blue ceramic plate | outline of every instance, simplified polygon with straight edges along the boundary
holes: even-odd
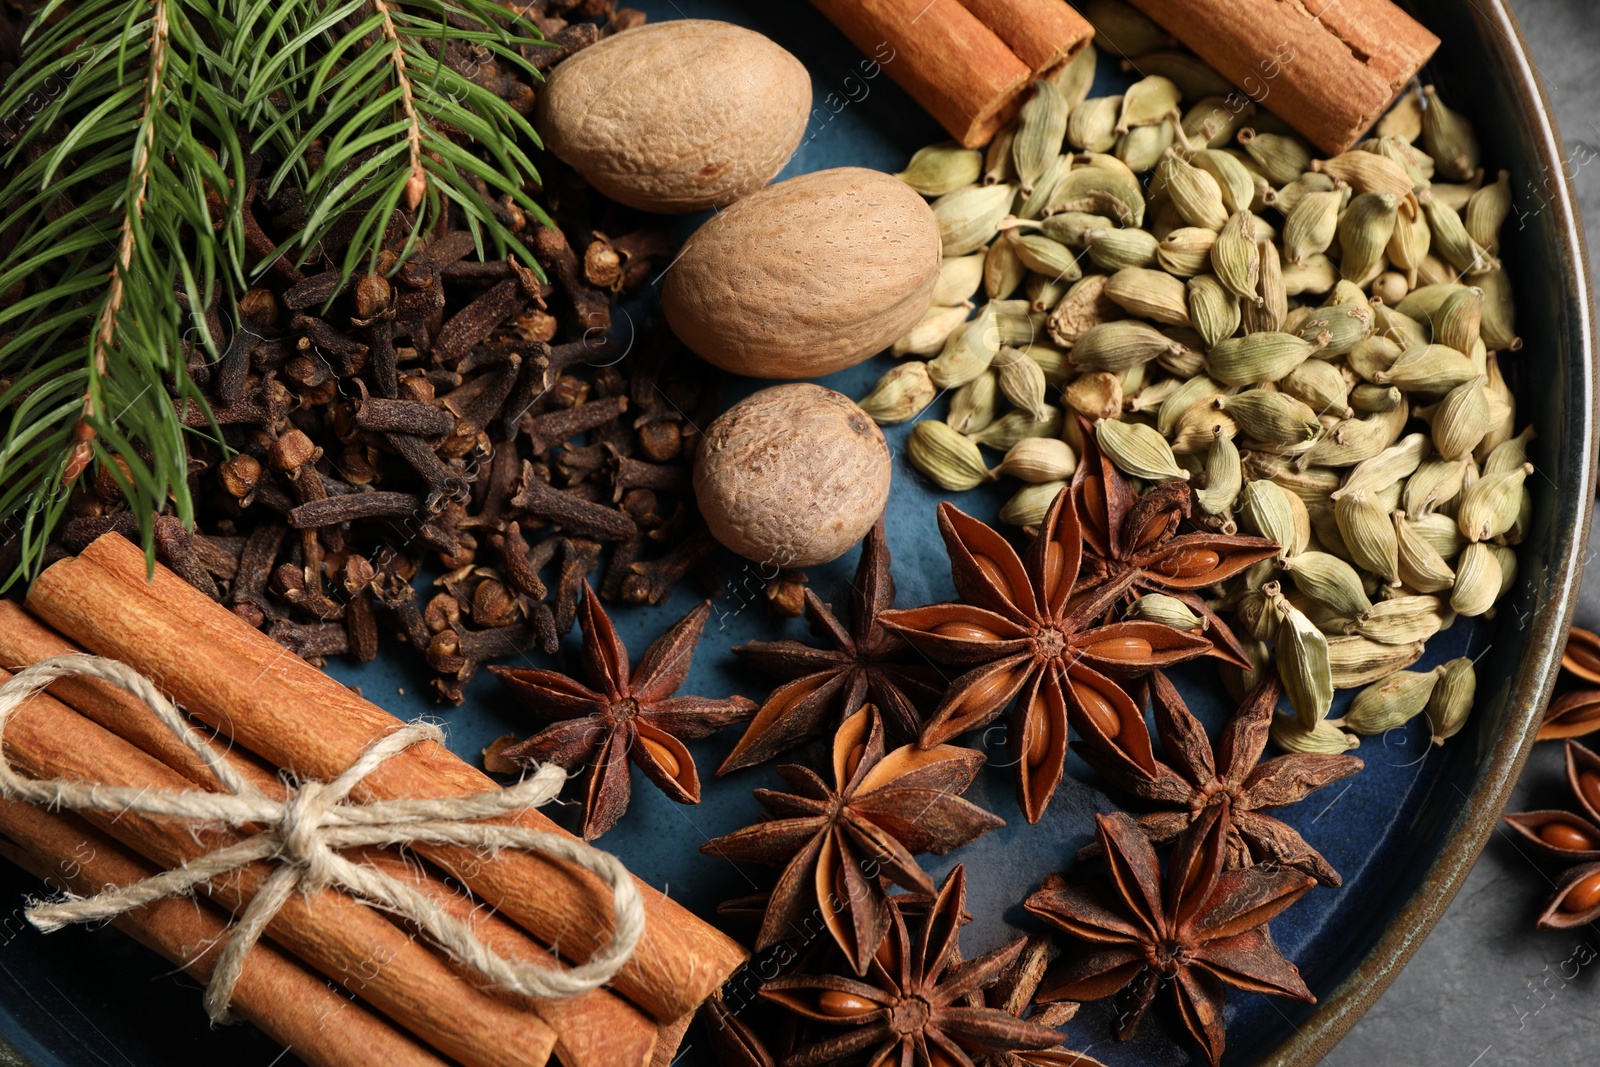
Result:
[[[1588,520],[1593,444],[1590,330],[1584,257],[1550,121],[1514,25],[1498,0],[1421,0],[1414,9],[1445,40],[1430,76],[1476,125],[1488,164],[1510,168],[1517,207],[1506,227],[1505,262],[1515,278],[1523,352],[1506,360],[1521,402],[1519,421],[1537,425],[1534,526],[1522,550],[1518,586],[1491,620],[1457,625],[1431,642],[1424,667],[1464,654],[1479,659],[1479,703],[1466,730],[1442,749],[1429,746],[1422,721],[1362,744],[1366,770],[1282,813],[1344,875],[1344,889],[1317,888],[1272,925],[1274,937],[1320,999],[1315,1006],[1251,996],[1229,998],[1229,1062],[1311,1063],[1327,1050],[1378,994],[1439,917],[1480,850],[1519,766],[1550,682],[1575,588]],[[187,1062],[288,1063],[294,1058],[248,1027],[211,1031],[205,1022],[197,986],[118,934],[74,928],[44,939],[7,908],[0,920],[0,1032],[19,1063],[153,1065]],[[813,73],[816,106],[805,141],[783,176],[846,164],[898,171],[913,150],[944,135],[887,77],[867,78],[856,50],[808,5],[734,0],[631,0],[655,21],[683,17],[722,18],[762,31],[796,54]],[[1070,756],[1068,776],[1039,826],[1027,826],[1016,806],[1003,726],[965,740],[992,758],[968,796],[1008,820],[1006,827],[927,867],[939,878],[958,860],[968,868],[971,923],[963,950],[975,955],[1032,928],[1019,903],[1048,873],[1065,868],[1092,834],[1093,814],[1114,807],[1087,766]],[[769,765],[719,779],[711,776],[742,727],[696,745],[705,798],[696,808],[673,804],[640,779],[625,820],[601,841],[640,875],[707,917],[725,899],[766,889],[772,874],[703,856],[699,844],[750,823],[760,812],[750,790],[778,783]],[[332,671],[402,717],[442,716],[455,749],[472,761],[491,739],[531,726],[487,675],[475,681],[464,707],[440,712],[414,662],[390,646],[382,660],[360,669],[336,664]],[[767,683],[737,666],[728,649],[747,640],[806,636],[803,622],[775,620],[765,607],[761,571],[728,558],[726,580],[684,693],[765,695]],[[887,524],[901,607],[949,598],[953,593],[932,510],[942,497],[898,456]],[[1071,1044],[1112,1064],[1181,1064],[1201,1061],[1164,1007],[1154,1011],[1134,1042],[1119,1046],[1108,1038],[1105,1005],[1089,1005],[1067,1029]],[[695,602],[686,589],[665,606],[618,611],[616,622],[634,655]],[[1232,708],[1211,669],[1202,665],[1179,674],[1192,708],[1215,730]],[[810,572],[812,590],[840,605],[856,561],[855,553]],[[891,363],[884,356],[822,381],[848,395],[862,396]],[[38,885],[9,867],[0,871],[0,899],[18,903]],[[1002,496],[977,491],[954,498],[965,511],[992,518]],[[1103,57],[1096,94],[1120,91],[1124,78]],[[708,1064],[699,1032],[691,1029],[680,1064]],[[724,398],[731,403],[761,384],[738,381]],[[909,426],[887,432],[897,452]],[[576,826],[574,808],[556,814]]]

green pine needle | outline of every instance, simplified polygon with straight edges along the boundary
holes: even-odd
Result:
[[[353,210],[360,219],[338,265],[346,275],[370,267],[394,239],[393,219],[407,219],[411,242],[438,224],[448,204],[456,205],[485,251],[532,260],[525,246],[497,220],[481,192],[504,197],[545,225],[549,220],[523,191],[538,175],[521,145],[539,143],[531,127],[510,105],[443,61],[445,47],[466,47],[537,77],[519,48],[543,42],[533,24],[485,0],[52,0],[32,18],[21,63],[0,92],[0,132],[10,144],[0,159],[0,208],[10,225],[0,246],[0,536],[18,538],[22,562],[0,588],[33,576],[90,458],[115,481],[147,528],[151,512],[170,507],[187,525],[193,518],[183,406],[207,410],[185,367],[192,351],[216,359],[220,342],[206,327],[204,309],[231,304],[263,264],[249,260],[241,215],[247,151],[263,152],[273,167],[269,193],[293,183],[305,193],[309,222],[290,244],[303,262]]]

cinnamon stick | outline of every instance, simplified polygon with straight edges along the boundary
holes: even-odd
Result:
[[[350,765],[372,742],[400,725],[400,721],[292,654],[158,565],[147,583],[143,553],[119,535],[105,535],[76,557],[55,563],[38,577],[27,599],[28,609],[66,636],[98,654],[118,659],[156,680],[196,717],[263,758],[306,778],[330,779]],[[420,846],[416,850],[465,883],[473,893],[540,940],[559,945],[567,958],[584,959],[611,936],[610,896],[596,877],[538,853],[503,853],[491,864],[464,848]],[[648,920],[632,960],[613,979],[613,987],[662,1023],[694,1010],[745,958],[738,944],[653,888],[640,883]],[[418,745],[384,763],[356,789],[356,800],[464,795],[494,788],[491,778],[438,745]],[[520,825],[557,833],[566,832],[539,812],[531,810],[514,820]]]
[[[315,1067],[366,1067],[376,1061],[396,1067],[444,1067],[446,1061],[273,946],[262,943],[248,955],[234,990],[232,1010]],[[74,816],[10,801],[0,801],[0,854],[54,887],[88,895],[108,884],[127,884],[160,873],[137,855]],[[113,924],[200,982],[208,981],[226,939],[227,920],[213,905],[190,899],[168,898],[114,918]]]
[[[566,1067],[646,1067],[656,1043],[656,1025],[635,1007],[607,990],[598,989],[569,999],[520,998],[517,1002],[550,1024],[556,1037],[555,1053]],[[85,675],[55,681],[46,691],[102,727],[149,754],[202,789],[217,789],[219,784],[195,752],[158,721],[141,701],[109,683]],[[477,909],[475,902],[438,881],[419,877],[412,883],[459,919],[471,921],[478,937],[503,957],[554,965],[555,955],[508,921]],[[21,668],[46,658],[84,651],[45,626],[13,601],[0,601],[0,663]],[[263,794],[281,800],[287,789],[275,772],[236,746],[226,748],[225,760]],[[392,875],[410,880],[415,870],[392,853],[372,852],[366,858]]]
[[[554,1034],[540,1018],[468,986],[436,954],[373,909],[341,893],[327,889],[290,897],[266,930],[271,939],[449,1057],[474,1067],[522,1067],[546,1064],[554,1047]],[[28,775],[166,790],[189,789],[189,780],[46,694],[38,694],[8,723],[5,746],[14,765]],[[238,833],[132,812],[82,812],[83,820],[166,870],[242,840]],[[250,903],[270,872],[268,863],[255,863],[209,885],[210,899],[236,915]],[[10,672],[0,671],[0,683],[10,680]]]
[[[816,6],[874,63],[880,66],[957,139],[970,148],[985,144],[1014,111],[1019,94],[1031,82],[1034,70],[1017,56],[1003,39],[956,0],[812,0]]]
[[[1332,155],[1343,151],[1361,139],[1438,48],[1439,39],[1389,0],[1341,0],[1331,3],[1309,3],[1305,0],[1130,0],[1137,7],[1242,90],[1243,94],[1278,115],[1314,144]]]

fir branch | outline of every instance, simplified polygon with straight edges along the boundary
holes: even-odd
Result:
[[[400,208],[411,216],[400,247],[403,254],[454,205],[472,232],[497,255],[514,254],[538,271],[529,249],[497,219],[478,187],[504,196],[543,225],[550,221],[526,190],[539,182],[536,168],[520,145],[541,143],[527,118],[448,59],[452,46],[468,43],[484,50],[493,63],[514,67],[533,80],[541,75],[520,49],[547,44],[529,19],[490,0],[350,0],[327,11],[321,24],[338,26],[302,85],[282,87],[285,96],[299,102],[280,118],[273,135],[298,122],[302,134],[286,151],[268,195],[292,180],[304,183],[308,221],[293,243],[305,259],[348,211],[361,215],[340,266],[346,277],[396,241],[391,229]],[[315,167],[310,161],[311,147],[320,143],[325,151]]]

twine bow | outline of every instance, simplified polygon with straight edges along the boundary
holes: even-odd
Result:
[[[27,907],[26,918],[46,933],[72,923],[105,920],[169,896],[180,894],[259,860],[278,863],[234,925],[206,991],[206,1008],[213,1022],[229,1021],[228,1006],[246,956],[293,893],[334,887],[414,922],[446,953],[509,991],[544,998],[572,997],[604,984],[627,962],[644,928],[644,912],[638,888],[620,860],[581,841],[559,834],[480,821],[544,805],[558,794],[567,773],[548,763],[509,788],[460,797],[351,802],[350,792],[382,763],[419,742],[444,740],[437,725],[413,721],[376,741],[337,779],[289,784],[287,799],[273,800],[240,776],[147,679],[124,663],[77,653],[41,660],[0,686],[0,747],[9,720],[30,697],[59,679],[81,674],[102,679],[136,696],[203,760],[227,793],[196,789],[167,791],[57,779],[39,780],[20,776],[0,748],[0,796],[58,809],[142,813],[238,828],[267,827],[249,837],[157,875],[85,898],[72,895]],[[563,970],[502,957],[478,939],[471,928],[411,886],[375,868],[349,860],[341,849],[413,843],[452,845],[491,852],[506,849],[537,851],[593,872],[611,889],[615,928],[609,944],[584,963]]]

